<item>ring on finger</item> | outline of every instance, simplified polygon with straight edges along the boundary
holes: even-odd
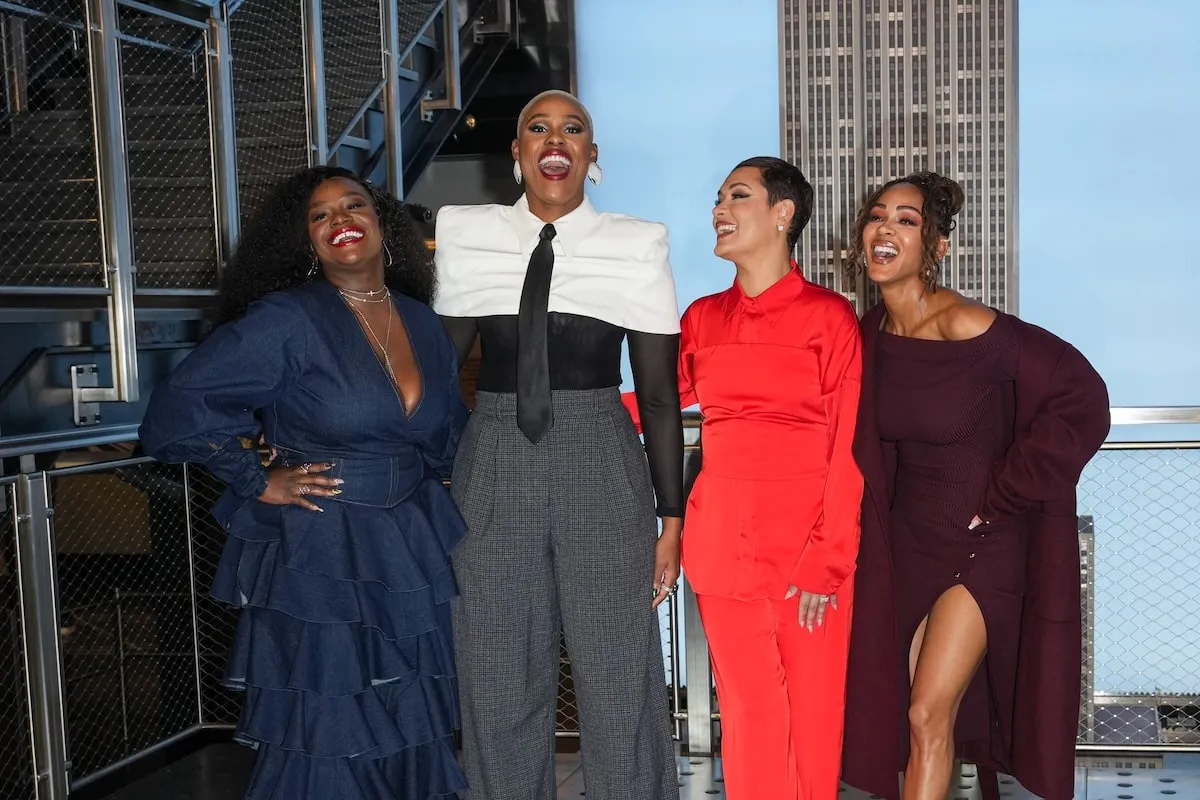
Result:
[[[301,484],[297,490],[298,494],[303,495],[309,494],[311,490],[311,486],[308,484]]]
[[[299,466],[300,471],[305,473],[309,473],[312,465],[309,463],[305,463]]]

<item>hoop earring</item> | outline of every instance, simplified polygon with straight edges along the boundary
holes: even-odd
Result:
[[[595,185],[599,185],[603,178],[603,172],[597,162],[590,162],[587,169],[587,178]]]
[[[385,269],[391,269],[394,262],[390,250],[387,246],[386,241],[383,244],[384,257],[385,255],[384,263]]]
[[[519,186],[522,182],[523,178],[519,162],[514,160],[512,172],[515,181]]]

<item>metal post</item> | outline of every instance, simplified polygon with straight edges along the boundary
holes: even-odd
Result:
[[[128,692],[126,680],[126,658],[124,625],[121,588],[117,587],[114,591],[116,629],[115,656],[121,710],[122,730],[122,739],[124,746],[128,749],[130,738]]]
[[[387,185],[389,192],[399,199],[404,198],[403,148],[400,118],[401,114],[399,60],[402,44],[400,39],[398,9],[398,0],[380,0],[382,49],[384,82],[383,97],[385,125]]]
[[[199,626],[197,600],[198,592],[195,557],[195,535],[193,527],[191,478],[191,469],[186,463],[183,468],[183,489],[185,508],[189,586],[189,596],[191,615],[193,648],[195,656],[195,672],[194,676],[197,719],[198,725],[204,726],[203,679],[201,665],[201,652],[199,638]]]
[[[683,672],[681,662],[683,652],[680,643],[679,606],[677,594],[671,594],[668,599],[668,618],[670,642],[671,673],[671,688],[672,710],[674,717],[675,739],[683,739],[683,717],[681,713],[681,681]]]
[[[687,744],[689,755],[712,755],[712,677],[708,646],[704,634],[696,596],[686,579],[683,583],[684,628],[687,632],[686,643],[686,668],[688,684],[687,701]]]
[[[89,41],[90,78],[96,159],[96,170],[106,287],[109,291],[108,313],[113,379],[112,387],[78,387],[75,391],[80,402],[136,402],[139,397],[138,371],[134,309],[134,282],[135,278],[132,217],[130,197],[121,67],[121,43],[119,37],[116,0],[85,0],[86,18]]]
[[[326,165],[330,157],[326,115],[325,70],[323,52],[323,40],[321,0],[302,0],[302,25],[304,41],[304,59],[309,160],[309,166]]]
[[[445,0],[443,11],[443,41],[445,97],[440,99],[426,98],[421,101],[420,109],[423,119],[430,120],[432,111],[441,110],[461,110],[461,71],[459,10],[457,0]]]
[[[33,756],[37,800],[64,800],[68,797],[70,764],[67,737],[56,562],[45,472],[19,475],[17,485],[17,570],[21,600],[21,619],[33,743]]]
[[[237,162],[233,84],[233,61],[230,36],[228,3],[222,2],[209,18],[206,36],[206,65],[211,154],[213,172],[214,210],[218,233],[217,249],[220,269],[230,258],[239,233],[240,215],[238,196]]]
[[[25,18],[10,14],[0,17],[0,29],[3,33],[4,68],[6,77],[7,101],[7,110],[11,115],[28,110],[28,73],[25,28]]]

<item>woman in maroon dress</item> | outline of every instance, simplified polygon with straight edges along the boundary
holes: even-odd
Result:
[[[1009,773],[1046,800],[1067,800],[1073,795],[1073,752],[1079,712],[1081,640],[1080,581],[1075,492],[1080,473],[1104,441],[1109,429],[1108,395],[1102,379],[1075,349],[1045,331],[937,286],[938,269],[964,195],[956,182],[926,171],[891,182],[873,194],[856,220],[853,259],[880,288],[883,301],[864,317],[863,391],[854,449],[866,483],[850,657],[843,779],[890,800],[900,797],[897,772],[904,769],[904,800],[940,800],[947,792],[956,756],[979,764],[986,797],[998,796],[995,771]]]

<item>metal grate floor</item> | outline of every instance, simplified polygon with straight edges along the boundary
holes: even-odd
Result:
[[[253,750],[233,744],[217,744],[202,749],[109,796],[107,800],[228,800],[241,797],[253,763]],[[1125,769],[1113,767],[1079,768],[1076,781],[1076,800],[1200,800],[1200,754],[1179,753],[1153,760],[1163,768],[1147,769]],[[680,800],[725,800],[719,759],[678,758]],[[579,754],[559,754],[556,759],[559,800],[586,800]],[[973,767],[967,766],[946,800],[980,800]],[[1003,800],[1038,800],[1012,781],[1001,786]],[[871,796],[845,787],[836,800],[870,800]]]
[[[1160,769],[1135,769],[1081,768],[1077,771],[1075,800],[1197,800],[1200,796],[1200,761],[1179,757],[1180,766]],[[726,797],[721,777],[719,759],[695,758],[678,758],[680,800],[722,800]],[[557,764],[560,781],[557,800],[581,800],[584,796],[583,776],[578,755],[559,755]],[[952,789],[946,800],[979,800],[980,796],[973,766],[963,766],[960,779]],[[1001,795],[1006,800],[1039,800],[1013,781],[1006,778],[1001,783]],[[843,786],[837,800],[869,800],[874,796]]]

